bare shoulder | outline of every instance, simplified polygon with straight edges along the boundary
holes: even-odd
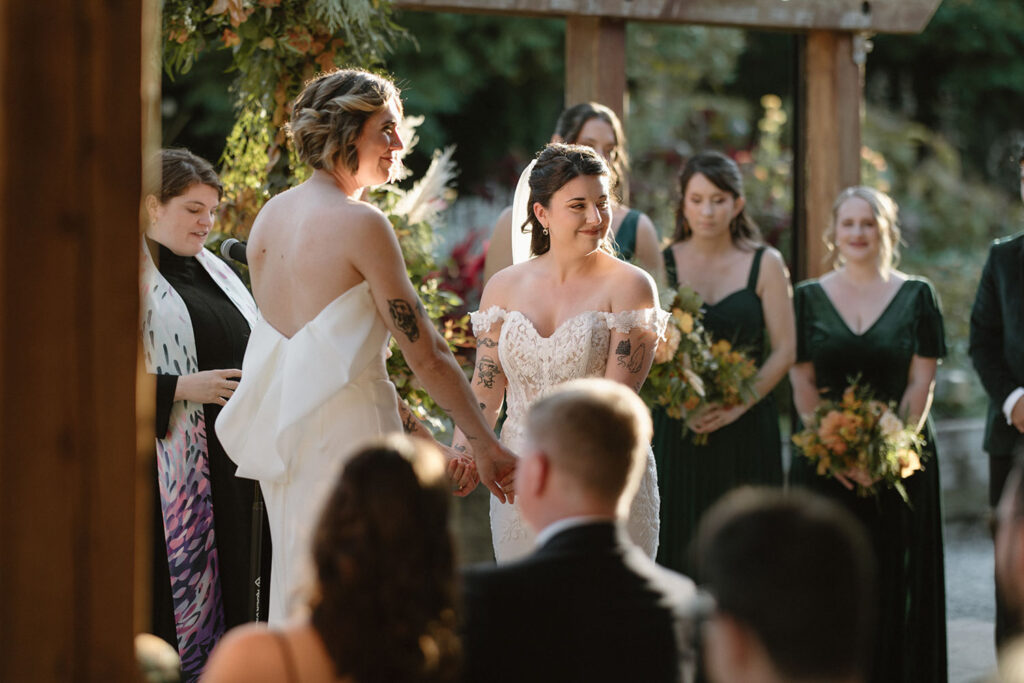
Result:
[[[251,624],[233,629],[224,636],[213,651],[203,674],[202,683],[236,683],[280,680],[285,673],[279,640],[282,636],[263,625]]]
[[[530,261],[505,267],[494,274],[487,282],[482,293],[480,305],[481,310],[494,306],[498,306],[507,309],[510,296],[517,288],[521,289],[524,283],[524,277],[528,278],[531,271],[530,264],[532,263]]]
[[[608,256],[605,265],[607,272],[606,280],[609,286],[614,310],[621,310],[631,308],[645,308],[657,305],[656,287],[652,276],[640,267],[620,260],[614,257]]]
[[[766,246],[763,253],[761,266],[763,271],[772,272],[778,274],[782,274],[788,276],[788,269],[784,259],[781,253],[778,249],[770,246]]]

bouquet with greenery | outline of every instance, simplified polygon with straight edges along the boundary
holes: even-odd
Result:
[[[673,418],[684,420],[713,405],[729,408],[758,398],[752,385],[758,368],[752,359],[725,340],[713,341],[710,334],[702,325],[702,299],[693,289],[683,287],[676,291],[668,290],[664,298],[671,315],[666,331],[666,340],[656,348],[654,363],[640,394],[650,407],[660,406]],[[696,444],[707,443],[707,434],[696,434],[693,439]],[[684,433],[689,429],[684,421]]]
[[[803,456],[816,463],[818,475],[837,477],[856,486],[857,493],[862,496],[877,495],[879,483],[897,489],[904,501],[908,501],[902,481],[922,468],[921,456],[924,439],[914,428],[897,417],[895,404],[877,400],[868,386],[857,378],[851,379],[840,400],[823,400],[805,421],[806,428],[791,438]]]

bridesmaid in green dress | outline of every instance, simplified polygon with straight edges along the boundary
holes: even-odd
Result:
[[[761,400],[732,408],[712,407],[688,418],[692,431],[709,436],[706,445],[694,445],[692,432],[683,436],[683,423],[666,415],[663,410],[654,410],[655,437],[653,443],[661,496],[661,528],[658,563],[687,574],[692,574],[689,547],[702,513],[727,491],[745,484],[782,486],[781,440],[776,407],[769,393],[784,376],[795,358],[795,337],[789,277],[784,261],[776,250],[764,245],[757,228],[744,212],[742,178],[735,162],[718,152],[703,152],[690,159],[680,175],[681,202],[677,212],[677,227],[673,243],[663,252],[669,287],[684,285],[693,288],[704,300],[704,324],[716,339],[725,339],[751,355],[760,364],[754,387]]]
[[[943,323],[935,294],[929,281],[894,270],[899,240],[896,205],[887,195],[868,187],[855,187],[842,191],[833,207],[833,223],[825,235],[837,267],[825,276],[799,284],[795,295],[798,347],[797,363],[790,372],[795,404],[800,415],[810,415],[822,396],[838,399],[850,378],[857,376],[882,400],[899,402],[900,414],[919,426],[927,442],[924,469],[904,481],[911,505],[906,505],[895,490],[882,490],[877,498],[859,498],[853,491],[853,481],[871,484],[863,472],[851,471],[832,479],[817,475],[815,466],[803,457],[794,457],[789,483],[824,493],[843,503],[862,521],[871,536],[878,563],[879,592],[878,615],[872,681],[878,683],[941,683],[947,680],[944,575],[939,476],[932,425],[928,416],[938,359],[945,354]]]

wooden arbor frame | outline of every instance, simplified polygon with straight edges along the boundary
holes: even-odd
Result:
[[[800,279],[820,273],[824,252],[821,236],[835,195],[844,187],[860,183],[860,129],[864,36],[874,33],[916,33],[922,31],[942,0],[393,0],[396,6],[411,10],[485,13],[527,16],[557,16],[566,18],[566,106],[588,100],[600,101],[622,114],[626,84],[625,21],[700,24],[796,32],[804,35],[800,57],[803,80],[798,86],[797,122],[801,122],[797,147],[794,277]]]

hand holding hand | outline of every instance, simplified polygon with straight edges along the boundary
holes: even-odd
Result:
[[[460,497],[465,497],[475,489],[479,482],[479,477],[477,473],[475,464],[471,458],[452,448],[442,445],[441,448],[448,460],[447,473],[453,487],[453,495]]]
[[[834,473],[835,478],[845,487],[849,490],[853,490],[856,483],[866,488],[869,488],[879,481],[881,477],[872,477],[863,469],[859,467],[853,467],[841,472]]]
[[[489,446],[474,447],[474,458],[480,481],[503,503],[514,503],[514,479],[518,458],[494,439]]]
[[[224,406],[234,393],[241,377],[241,369],[225,369],[203,371],[188,375],[179,376],[176,386],[174,400],[186,400],[200,403]]]
[[[689,422],[690,428],[695,432],[701,434],[711,433],[734,422],[747,411],[748,407],[745,403],[729,408],[725,408],[717,404],[713,404],[693,417]]]

